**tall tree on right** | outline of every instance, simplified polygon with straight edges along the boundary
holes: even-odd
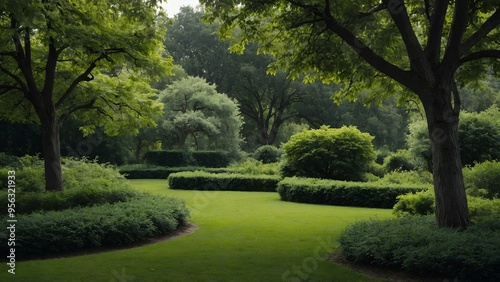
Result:
[[[290,70],[293,78],[305,73],[307,79],[318,79],[345,83],[344,91],[340,91],[336,97],[352,97],[365,87],[377,88],[382,91],[372,91],[374,101],[405,89],[408,95],[416,95],[423,105],[432,146],[434,185],[436,201],[436,217],[438,226],[466,228],[470,222],[463,179],[457,132],[461,105],[457,84],[478,79],[486,74],[486,67],[492,65],[495,74],[499,74],[500,66],[500,1],[436,0],[357,0],[353,1],[311,0],[248,0],[230,1],[200,0],[201,4],[205,5],[207,20],[222,20],[221,35],[235,40],[234,50],[242,51],[249,41],[261,42],[260,51],[272,54],[278,60],[270,68],[271,73],[281,68]]]

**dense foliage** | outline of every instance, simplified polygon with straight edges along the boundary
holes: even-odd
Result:
[[[98,205],[91,207],[76,208],[63,211],[52,211],[27,214],[17,216],[16,230],[20,230],[16,234],[16,254],[24,255],[35,254],[52,254],[65,253],[84,249],[88,250],[93,248],[105,246],[118,246],[146,240],[165,233],[173,231],[180,225],[185,223],[189,214],[184,202],[174,199],[144,194],[140,197],[126,202]],[[7,238],[7,229],[0,231],[2,240]],[[2,252],[7,253],[7,242],[2,242]]]
[[[396,202],[397,196],[411,192],[415,192],[427,189],[428,185],[405,185],[353,182],[326,180],[307,178],[286,178],[279,182],[277,190],[282,200],[286,201],[319,204],[350,206],[384,208],[392,208]]]
[[[169,186],[172,189],[203,190],[239,191],[256,191],[275,192],[280,178],[276,176],[268,175],[255,175],[233,174],[213,174],[200,171],[194,172],[182,172],[170,174],[168,178]]]
[[[272,145],[265,145],[256,149],[253,155],[253,156],[256,160],[260,161],[265,164],[277,162],[279,161],[282,153],[279,148],[276,147]]]
[[[362,133],[355,127],[344,127],[336,129],[324,126],[319,129],[308,130],[296,134],[286,143],[282,145],[284,153],[282,170],[284,176],[296,176],[317,178],[358,181],[363,179],[363,173],[367,171],[376,156],[371,142],[373,137],[366,133]]]
[[[217,92],[215,85],[208,84],[205,79],[197,77],[188,77],[174,82],[161,92],[159,100],[164,104],[164,113],[162,117],[158,122],[162,139],[163,148],[168,148],[202,150],[223,150],[231,152],[233,155],[237,155],[239,151],[242,139],[240,133],[242,122],[237,102],[229,97],[225,94]]]
[[[412,217],[380,221],[375,220],[358,222],[346,229],[341,235],[339,241],[342,254],[348,259],[355,262],[383,266],[397,267],[407,271],[422,274],[436,274],[455,279],[471,279],[475,281],[497,281],[500,277],[500,271],[498,267],[500,263],[500,222],[498,218],[473,225],[466,230],[460,230],[445,228],[438,228],[433,221],[432,217]]]
[[[472,167],[467,167],[463,169],[464,179],[466,187],[468,194],[476,196],[480,196],[490,198],[500,198],[500,161],[487,161],[482,163],[477,163]]]
[[[400,217],[412,215],[427,215],[434,214],[435,208],[435,197],[433,192],[429,190],[414,193],[410,193],[396,197],[398,200],[393,209],[394,214]],[[472,222],[478,222],[497,217],[500,213],[500,199],[495,199],[491,200],[472,196],[467,196],[469,211]]]
[[[493,106],[480,113],[468,112],[463,112],[460,119],[460,123],[458,129],[460,153],[463,165],[471,165],[477,162],[481,162],[489,160],[500,160],[500,147],[498,141],[500,138],[500,111],[497,106]],[[417,162],[422,168],[431,170],[432,166],[432,158],[430,141],[428,139],[428,134],[425,121],[420,120],[412,123],[409,125],[410,132],[408,139],[409,150],[418,158]]]

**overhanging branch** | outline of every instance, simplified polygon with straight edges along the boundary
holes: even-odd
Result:
[[[459,52],[460,56],[461,56],[468,52],[473,47],[485,38],[493,29],[497,28],[500,24],[500,8],[497,9],[488,20],[486,20],[480,28],[460,45]]]
[[[500,59],[500,50],[483,50],[475,52],[474,52],[468,55],[467,55],[460,59],[460,64],[466,63],[467,62],[484,58],[495,58]]]

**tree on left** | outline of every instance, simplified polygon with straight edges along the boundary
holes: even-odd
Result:
[[[59,134],[61,125],[71,115],[84,122],[81,130],[88,135],[99,125],[110,135],[136,131],[143,126],[154,125],[154,118],[161,113],[162,105],[154,100],[156,94],[149,83],[152,78],[169,72],[172,64],[171,59],[162,59],[162,46],[166,16],[157,8],[161,1],[151,0],[97,0],[93,1],[69,0],[5,0],[0,5],[0,119],[16,122],[39,122],[42,134],[42,154],[44,159],[46,191],[63,191]]]

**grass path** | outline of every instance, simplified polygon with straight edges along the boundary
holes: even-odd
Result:
[[[347,225],[358,219],[391,217],[391,210],[310,205],[284,202],[280,201],[277,193],[242,192],[188,191],[169,190],[165,180],[130,180],[136,189],[153,193],[185,199],[192,212],[191,221],[199,227],[194,233],[183,237],[136,248],[77,257],[24,262],[16,263],[16,275],[7,274],[7,265],[2,266],[0,281],[173,281],[177,282],[214,281],[379,281],[324,260],[325,255],[338,247],[336,239],[340,231]]]

